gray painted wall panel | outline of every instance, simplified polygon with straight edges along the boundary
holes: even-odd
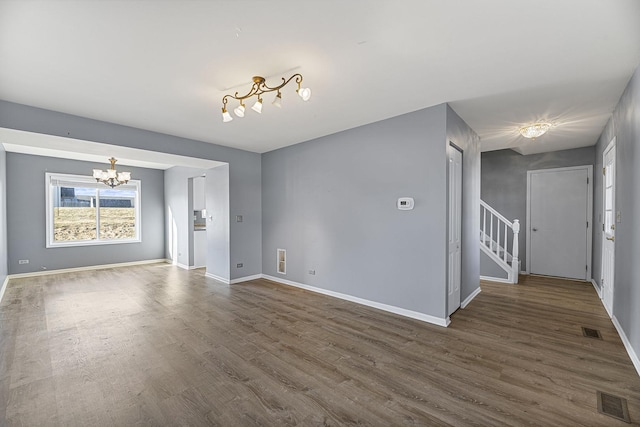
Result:
[[[480,269],[482,273],[482,276],[493,278],[508,279],[508,274],[500,267],[487,255],[484,252],[480,252]]]
[[[89,246],[46,248],[45,177],[46,172],[90,175],[93,168],[105,168],[104,164],[14,153],[7,153],[7,206],[9,274],[14,274],[40,271],[44,268],[50,270],[164,258],[164,220],[163,171],[143,168],[126,167],[132,174],[132,178],[141,180],[141,223],[142,243],[132,243]],[[30,259],[29,264],[19,265],[18,259]]]
[[[511,220],[520,219],[521,229],[519,244],[521,266],[522,270],[526,270],[526,214],[527,170],[534,170],[595,164],[595,146],[582,148],[530,155],[521,155],[512,150],[501,150],[482,153],[481,158],[482,165],[481,180],[481,198],[507,218]],[[489,275],[487,271],[481,270],[481,275]]]
[[[443,318],[445,314],[446,220],[446,108],[445,104],[364,126],[264,154],[262,163],[263,273],[316,287]],[[276,252],[278,248],[287,249],[287,275],[276,274]],[[397,199],[404,196],[415,198],[415,210],[399,211],[396,207]],[[310,269],[316,270],[316,275],[307,274]]]
[[[479,287],[480,264],[479,229],[480,208],[479,204],[480,192],[481,163],[480,158],[480,140],[476,133],[460,118],[454,110],[447,106],[446,128],[447,132],[447,143],[452,142],[463,150],[463,196],[462,215],[463,219],[462,228],[462,261],[461,284],[461,300],[463,301]]]
[[[631,79],[598,142],[596,158],[601,171],[602,165],[602,154],[612,138],[616,136],[616,209],[621,215],[621,222],[616,224],[615,258],[615,285],[613,315],[618,321],[636,354],[640,356],[640,280],[640,198],[640,68],[638,68]],[[594,251],[594,279],[600,284],[601,277],[602,213],[602,176],[599,172],[596,176],[597,190],[595,194],[594,217],[599,219],[598,227],[594,229],[593,243]]]
[[[0,101],[0,127],[80,139],[199,158],[229,162],[230,211],[234,214],[244,214],[243,224],[231,224],[230,240],[233,257],[244,261],[244,269],[231,272],[231,278],[260,274],[262,265],[261,250],[262,227],[261,216],[261,156],[258,154],[217,145],[129,127],[3,101]]]
[[[8,258],[7,235],[7,224],[6,211],[7,207],[6,202],[6,153],[0,143],[0,289],[8,273]]]

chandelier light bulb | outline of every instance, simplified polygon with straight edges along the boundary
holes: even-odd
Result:
[[[237,117],[244,117],[245,109],[245,108],[244,104],[240,104],[239,106],[234,109],[234,112]]]
[[[222,114],[223,122],[229,122],[233,120],[232,116],[229,113],[226,109],[227,108],[222,108]]]
[[[282,108],[282,102],[281,94],[279,91],[271,104],[279,108]]]
[[[258,99],[254,105],[252,106],[252,110],[253,110],[258,113],[261,113],[262,111],[262,100],[259,96]]]
[[[552,124],[544,122],[539,122],[524,126],[519,129],[520,134],[525,138],[534,139],[541,136],[547,132],[552,126]]]
[[[311,95],[311,89],[307,88],[301,88],[297,90],[299,95],[303,100],[303,101],[307,101],[310,99]]]

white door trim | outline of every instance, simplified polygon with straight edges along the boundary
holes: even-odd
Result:
[[[447,251],[447,297],[446,310],[448,317],[461,306],[461,280],[462,232],[463,174],[464,151],[460,148],[450,141],[447,150]],[[454,244],[456,248],[454,252],[455,263],[452,265],[451,259],[452,253],[452,245],[451,238],[452,234],[457,237],[457,243]],[[452,168],[452,162],[456,156],[459,156],[459,167]],[[452,201],[452,190],[454,190],[455,200]],[[452,203],[455,210],[455,212],[452,212]]]
[[[602,218],[603,228],[601,232],[601,265],[600,296],[604,307],[610,317],[614,319],[613,312],[613,302],[615,287],[615,244],[613,247],[613,253],[614,265],[612,266],[613,270],[613,280],[611,280],[610,289],[611,299],[608,303],[605,293],[604,284],[605,280],[605,259],[606,255],[605,246],[606,242],[605,240],[607,232],[604,229],[606,221],[606,178],[603,178],[602,193]],[[613,176],[613,223],[616,224],[616,208],[615,204],[616,202],[615,191],[617,183],[616,180],[617,154],[614,152],[613,163],[614,161]],[[616,149],[616,139],[615,135],[602,153],[603,169],[606,167],[606,156],[612,149]]]
[[[557,168],[530,170],[527,171],[527,185],[526,208],[526,246],[527,250],[526,257],[526,267],[525,274],[529,274],[530,270],[531,242],[530,216],[531,210],[531,176],[536,173],[555,172],[578,170],[587,170],[588,181],[587,186],[587,219],[588,223],[586,244],[587,242],[587,249],[586,260],[587,264],[586,277],[588,281],[591,277],[592,265],[592,253],[593,201],[593,165],[578,166]]]

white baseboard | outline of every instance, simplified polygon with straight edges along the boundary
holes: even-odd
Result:
[[[152,260],[148,260],[129,262],[109,264],[96,265],[62,269],[46,270],[34,272],[13,274],[8,276],[9,279],[13,279],[49,275],[85,271],[113,268],[132,266],[161,263],[166,263],[167,259],[154,259]]]
[[[631,360],[639,376],[640,374],[640,360],[637,355],[631,344],[622,327],[615,316],[613,316],[612,321],[618,332],[620,337]]]
[[[471,293],[465,300],[461,302],[461,307],[462,309],[466,308],[473,299],[481,292],[481,288],[479,287]]]
[[[6,276],[1,288],[0,289],[0,303],[1,303],[9,281],[9,276]]]
[[[213,279],[228,285],[230,284],[230,280],[225,278],[220,277],[208,272],[206,274],[205,272],[205,277]]]
[[[590,280],[600,299],[602,299],[602,292],[600,288],[598,286],[595,280],[593,278]]]
[[[495,282],[503,283],[512,284],[508,279],[502,278],[498,278],[486,276],[480,276],[480,280],[490,281]]]
[[[234,279],[230,280],[229,282],[230,284],[234,284],[244,282],[246,281],[259,279],[263,278],[263,275],[261,274],[257,274],[255,275],[247,276]]]
[[[381,303],[360,298],[345,294],[311,286],[281,278],[266,275],[262,275],[263,278],[283,284],[330,296],[382,310],[429,323],[445,327],[449,325],[450,321],[449,317],[445,318],[440,318],[406,309]]]
[[[187,270],[192,270],[198,267],[190,266],[180,263],[176,263],[172,265],[174,265],[182,269]]]

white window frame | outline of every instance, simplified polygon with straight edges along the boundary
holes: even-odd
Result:
[[[88,240],[80,240],[57,242],[54,239],[53,209],[55,193],[51,184],[52,179],[58,179],[76,182],[80,185],[85,184],[89,187],[96,187],[96,179],[90,176],[76,175],[57,173],[45,173],[45,195],[46,217],[46,248],[72,247],[79,246],[92,246],[118,244],[139,243],[142,241],[141,236],[141,180],[131,180],[126,184],[136,186],[135,213],[135,224],[136,236],[131,239],[122,239],[100,240],[99,198],[99,192],[97,199],[98,203],[97,208],[97,232],[96,239]],[[105,190],[110,188],[102,184]],[[98,191],[101,189],[98,185]]]

